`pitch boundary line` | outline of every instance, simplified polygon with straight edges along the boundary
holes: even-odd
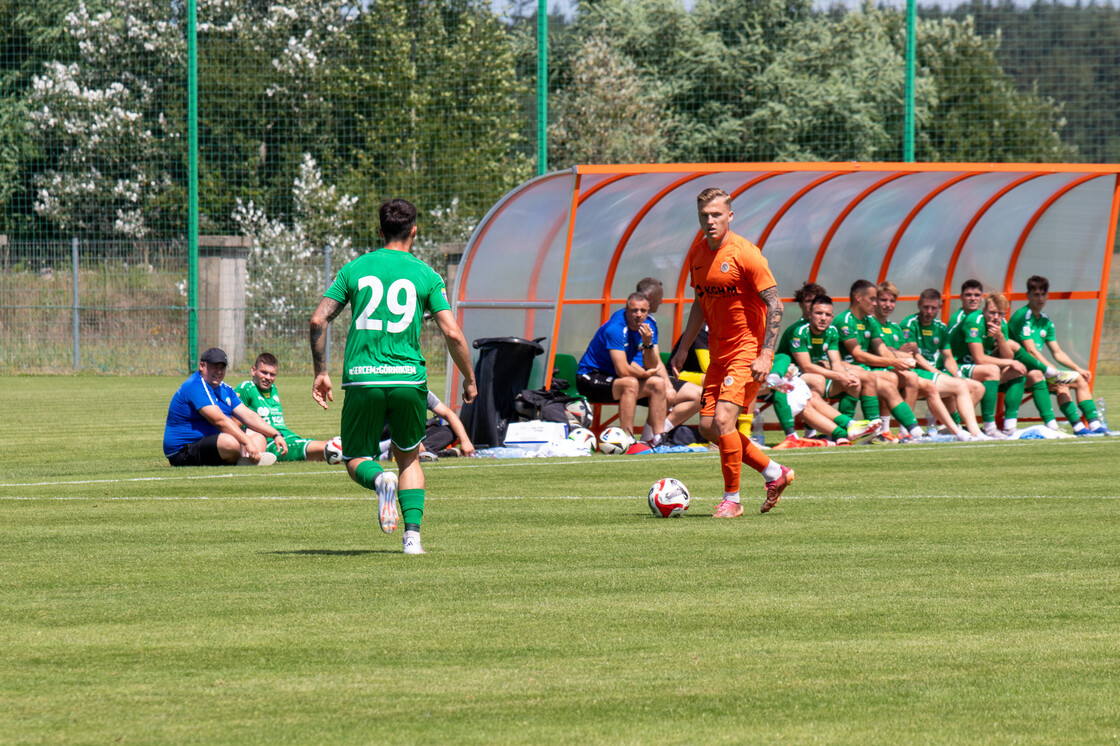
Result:
[[[0,495],[0,501],[146,502],[206,501],[211,502],[255,501],[266,502],[376,502],[378,498],[373,494],[348,496],[162,496],[32,496]],[[815,500],[1109,500],[1120,499],[1120,495],[993,495],[983,496],[959,494],[915,495],[810,495],[787,495],[782,501]],[[542,501],[553,500],[576,501],[639,501],[645,499],[640,496],[563,495],[449,496],[429,496],[425,500],[439,502],[466,501]],[[721,497],[692,497],[693,502],[718,502]],[[762,498],[744,500],[745,505],[753,504]]]
[[[236,473],[225,472],[216,474],[189,474],[166,476],[77,480],[51,480],[47,481],[0,483],[0,488],[133,483],[236,479],[274,478],[283,476],[346,475],[345,470],[337,468],[309,471],[292,472],[240,467],[244,471]],[[654,456],[613,456],[606,459],[599,457],[577,457],[567,460],[507,459],[471,459],[469,463],[442,463],[428,464],[423,468],[440,470],[525,467],[537,464],[546,466],[569,465],[599,466],[635,463],[644,459],[656,459],[652,463],[699,459],[718,459],[718,452],[698,452],[686,454],[661,454]],[[1011,446],[1018,441],[996,441],[991,442],[923,443],[900,446],[881,446],[865,445],[834,448],[784,449],[771,457],[784,462],[791,459],[814,458],[827,454],[836,455],[845,452],[881,451],[885,454],[902,452],[936,446],[940,450],[964,448],[999,448]],[[1089,440],[1082,438],[1045,441],[1085,445],[1108,445],[1112,439],[1096,438]]]

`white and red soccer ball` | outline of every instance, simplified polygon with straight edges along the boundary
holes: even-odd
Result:
[[[328,440],[324,450],[324,458],[327,463],[334,465],[342,463],[343,459],[342,442],[340,436],[335,436]]]
[[[663,478],[654,483],[651,487],[648,494],[648,501],[650,509],[655,516],[664,518],[679,517],[688,509],[690,502],[690,493],[683,483],[673,478]]]

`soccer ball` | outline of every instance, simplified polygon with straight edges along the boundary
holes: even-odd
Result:
[[[568,436],[568,440],[573,442],[588,453],[593,453],[597,444],[597,440],[594,434],[590,430],[581,427],[573,430]]]
[[[334,465],[342,463],[343,459],[341,436],[334,436],[329,440],[324,448],[324,456],[327,463]]]
[[[690,494],[684,484],[673,478],[663,478],[654,483],[649,490],[648,497],[649,506],[654,515],[662,518],[679,517],[688,509],[690,502]]]
[[[629,446],[634,442],[632,437],[622,429],[617,427],[610,427],[603,431],[600,436],[598,448],[601,453],[608,455],[612,455],[624,453]]]
[[[568,403],[565,407],[568,422],[571,427],[578,428],[588,428],[592,423],[592,417],[591,410],[587,402],[581,399],[577,399]]]

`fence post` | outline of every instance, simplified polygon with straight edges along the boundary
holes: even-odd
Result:
[[[324,246],[324,292],[329,289],[331,282],[331,247],[329,243]],[[331,355],[331,326],[328,322],[325,355],[325,362],[327,370],[330,371]]]
[[[75,235],[72,239],[72,316],[73,338],[73,366],[75,370],[80,369],[80,351],[79,334],[80,326],[79,303],[79,240]]]

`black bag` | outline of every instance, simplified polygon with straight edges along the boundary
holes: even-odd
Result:
[[[573,424],[573,419],[579,419],[577,426],[585,427],[590,424],[589,412],[587,423],[582,422],[582,417],[576,417],[568,411],[567,405],[573,402],[583,402],[583,398],[567,395],[560,389],[555,388],[556,380],[553,380],[554,388],[547,390],[524,390],[516,397],[516,409],[526,420],[541,420],[551,422],[560,422]]]
[[[545,351],[539,342],[512,337],[476,339],[472,345],[481,352],[474,368],[478,392],[476,399],[463,407],[460,415],[469,438],[478,448],[483,448],[503,445],[508,421],[516,421],[515,398],[528,384],[532,370],[534,358]]]

